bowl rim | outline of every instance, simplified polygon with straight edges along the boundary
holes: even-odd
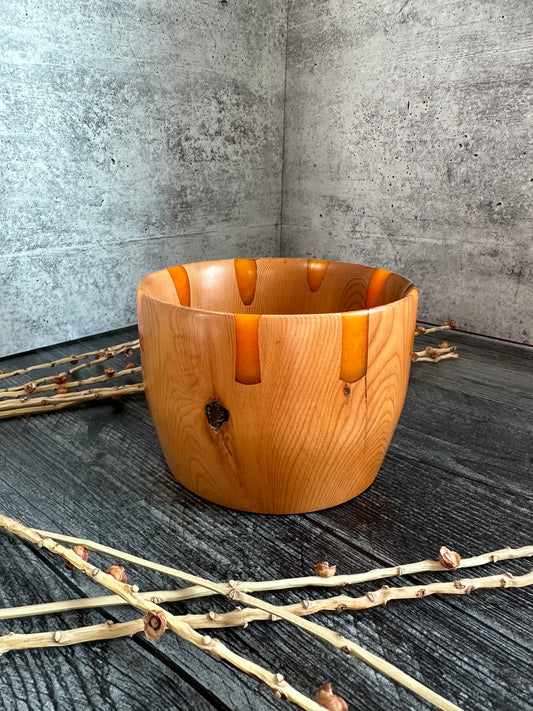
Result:
[[[164,267],[144,275],[140,280],[137,287],[137,296],[143,296],[170,307],[191,312],[213,316],[221,316],[225,317],[243,313],[250,316],[259,316],[263,318],[305,318],[323,318],[327,316],[367,312],[374,313],[394,308],[396,304],[400,304],[414,293],[418,298],[418,290],[415,284],[408,278],[396,272],[390,271],[390,273],[400,277],[407,282],[405,294],[398,299],[382,305],[347,311],[335,311],[315,313],[273,313],[241,312],[213,310],[174,303],[148,293],[142,288],[142,282],[153,274],[166,271],[169,267]],[[360,263],[337,260],[321,260],[305,257],[247,257],[251,259],[258,260],[303,262],[308,261],[326,261],[330,263],[364,267],[368,269],[378,269],[383,267],[375,267]],[[182,263],[170,266],[181,266],[186,267],[190,265],[211,264],[223,262],[234,262],[236,258],[225,258]]]

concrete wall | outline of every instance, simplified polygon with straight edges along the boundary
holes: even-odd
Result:
[[[0,0],[0,356],[135,322],[135,287],[141,275],[172,264],[200,259],[279,254],[286,0],[226,0]]]
[[[284,254],[359,261],[392,268],[412,278],[420,286],[420,318],[430,322],[453,316],[464,329],[531,343],[533,290],[530,175],[526,155],[533,14],[529,0],[357,0],[290,0],[287,19],[287,0],[76,0],[0,0],[0,356],[135,322],[135,287],[141,275],[169,264],[208,258]],[[283,176],[283,234],[279,234]]]
[[[291,0],[289,17],[282,253],[361,262],[390,268],[411,277],[420,288],[419,318],[435,323],[452,316],[464,329],[525,342],[533,341],[533,243],[531,201],[531,157],[526,154],[531,115],[531,67],[533,23],[532,0]]]

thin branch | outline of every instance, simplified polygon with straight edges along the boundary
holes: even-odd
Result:
[[[239,590],[249,592],[271,591],[305,587],[342,587],[347,585],[378,580],[396,576],[400,570],[402,576],[419,572],[439,572],[447,569],[436,561],[428,560],[391,568],[377,569],[353,575],[335,576],[331,578],[322,578],[317,576],[257,582],[236,582],[235,587]],[[0,620],[62,612],[71,610],[118,606],[126,604],[119,595],[105,595],[96,597],[67,600],[0,609]],[[501,575],[423,586],[414,586],[394,588],[383,587],[378,591],[379,595],[378,600],[385,596],[389,599],[396,599],[420,596],[420,589],[426,589],[428,595],[435,594],[462,594],[463,589],[458,582],[462,582],[468,587],[495,587],[490,584],[480,584],[486,581],[501,581]],[[463,559],[457,569],[475,567],[494,562],[529,557],[533,556],[533,545],[515,549],[507,548],[467,559]],[[160,603],[181,601],[214,595],[211,591],[199,586],[175,590],[161,590],[138,593],[147,599],[154,599]],[[361,609],[374,606],[370,597],[365,596],[358,598],[348,598],[359,602],[350,604],[350,609]],[[76,545],[83,545],[80,539],[39,531],[40,535],[58,540],[65,538]],[[92,550],[104,548],[114,556],[123,560],[135,558],[117,550],[93,544]],[[336,609],[343,604],[341,596],[329,598],[332,607],[319,609]],[[323,603],[319,601],[309,601],[309,608],[312,612],[319,611],[314,607]],[[169,574],[167,568],[154,563],[152,569]],[[267,615],[256,618],[261,619],[271,618]],[[519,577],[513,580],[523,580]]]
[[[450,358],[459,358],[455,346],[450,346],[446,348],[434,348],[428,345],[424,350],[411,353],[411,362],[431,362],[436,363],[442,360]]]
[[[34,604],[8,608],[0,608],[0,620],[59,613],[72,610],[91,609],[103,607],[114,607],[128,604],[118,595],[102,595],[100,596]],[[155,600],[159,602],[174,602],[191,598],[182,594],[191,588],[183,590],[163,590],[144,592],[139,592],[138,596],[148,600]]]
[[[33,392],[39,384],[54,382],[58,375],[65,377],[65,383],[71,375],[79,371],[92,365],[104,363],[118,355],[123,354],[131,348],[123,348],[116,351],[112,348],[104,350],[104,354],[94,359],[75,366],[61,373],[42,377],[26,383],[13,386],[6,388],[0,390],[0,394],[12,392]],[[30,385],[32,389],[28,390]]]
[[[428,362],[437,363],[442,360],[453,358],[458,359],[459,355],[455,353],[447,353],[449,354],[444,354],[434,358],[427,356],[418,357],[416,354],[412,354],[412,362]]]
[[[60,409],[91,400],[111,398],[118,398],[122,396],[144,391],[144,382],[140,383],[87,390],[75,393],[75,392],[64,395],[57,395],[46,398],[30,398],[26,401],[19,400],[14,402],[4,403],[0,403],[0,419],[31,414],[41,413]]]
[[[139,348],[139,340],[137,339],[131,341],[106,348],[104,348],[77,355],[72,355],[55,360],[51,362],[37,364],[24,368],[19,369],[6,373],[0,373],[0,379],[16,376],[40,369],[51,368],[67,362],[79,361],[97,355],[102,355],[110,349],[122,352],[130,348],[133,350]]]
[[[80,643],[113,639],[132,635],[144,629],[143,619],[137,619],[129,622],[115,624],[111,621],[101,624],[72,629],[25,634],[10,633],[0,637],[0,655],[10,651],[34,648],[67,646]]]
[[[67,387],[69,392],[73,392],[76,388],[83,386],[100,382],[105,382],[119,378],[128,375],[142,372],[141,366],[127,368],[113,373],[109,375],[105,374],[88,378],[81,380],[68,381],[64,384],[46,384],[36,387],[32,393],[32,397],[35,393],[44,392],[51,392],[56,390],[63,385]],[[9,398],[11,399],[20,398],[25,396],[25,392],[22,386],[22,392],[18,391],[0,392],[0,400]]]
[[[290,612],[240,591],[232,583],[220,584],[180,571],[176,571],[181,579],[207,588],[217,593],[269,613],[275,617],[280,617],[311,633],[344,652],[363,661],[445,711],[460,711],[459,707],[431,690],[390,663],[339,634],[310,621],[303,619]],[[164,613],[163,609],[153,603],[149,603],[131,594],[127,586],[111,578],[112,583],[105,579],[110,577],[83,560],[72,551],[62,546],[49,538],[44,538],[35,530],[31,529],[16,521],[0,515],[0,526],[22,537],[61,555],[77,568],[91,573],[93,578],[118,594],[134,606],[147,612],[153,609]],[[205,638],[199,643],[192,628],[179,622],[176,617],[167,612],[167,620],[171,629],[181,636],[188,639],[201,648],[206,646]],[[227,652],[230,652],[219,642],[208,637],[211,652],[219,645]],[[219,655],[230,661],[231,657]]]
[[[188,624],[181,622],[178,617],[167,612],[152,601],[147,601],[138,595],[136,587],[121,582],[84,560],[75,553],[49,538],[44,538],[35,530],[25,526],[20,522],[0,514],[0,526],[20,537],[61,556],[73,566],[100,584],[118,594],[130,605],[146,613],[158,612],[163,614],[167,626],[180,637],[191,643],[203,651],[226,661],[247,674],[259,679],[277,694],[286,698],[308,711],[323,711],[323,707],[299,692],[287,683],[281,674],[275,674],[233,652],[217,639],[202,635],[191,628]]]
[[[416,325],[415,332],[414,336],[420,335],[424,335],[440,331],[447,330],[457,330],[457,323],[452,319],[446,321],[441,325],[431,327],[427,328],[421,325]]]
[[[469,595],[476,590],[495,588],[520,588],[533,585],[533,571],[517,577],[507,573],[477,578],[469,578],[448,582],[392,588],[386,586],[355,598],[343,595],[317,600],[304,600],[281,608],[301,617],[325,611],[343,612],[347,610],[358,611],[385,605],[392,600],[421,599],[435,595]],[[47,646],[57,646],[129,636],[143,630],[143,620],[135,620],[127,623],[114,624],[110,621],[103,624],[64,631],[56,640],[57,632],[15,635],[11,633],[0,638],[0,654],[11,650]],[[180,616],[181,621],[188,624],[194,629],[216,629],[234,627],[245,627],[252,621],[272,621],[272,614],[253,608],[237,609],[227,613],[188,614]],[[45,609],[45,604],[0,610],[0,620],[43,613],[63,611],[74,607],[60,607],[60,603],[50,603],[56,609]],[[161,604],[183,598],[174,596],[183,591],[151,591],[137,595]],[[76,600],[71,602],[92,602],[94,608],[96,600],[102,606],[108,606],[111,599],[117,598],[122,605],[125,601],[118,596],[102,596],[98,598]]]
[[[328,578],[317,576],[307,576],[264,581],[231,581],[233,587],[240,592],[263,592],[298,588],[310,586],[319,587],[339,587],[424,572],[433,572],[449,570],[438,561],[428,559],[412,563],[376,569],[356,574],[338,575]],[[80,545],[90,550],[116,558],[177,578],[184,579],[182,571],[144,559],[90,540],[36,529],[39,534],[70,545]],[[533,557],[533,545],[513,549],[508,547],[461,560],[458,569],[475,567],[499,561],[529,557]],[[194,586],[180,591],[180,600],[210,596],[214,594],[212,590],[207,590],[196,578],[187,582],[193,582]],[[227,587],[223,595],[228,593]]]

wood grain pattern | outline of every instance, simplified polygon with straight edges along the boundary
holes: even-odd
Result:
[[[380,299],[383,285],[389,282],[389,272],[356,265],[284,259],[233,260],[185,265],[191,296],[190,309],[163,300],[168,291],[168,279],[155,273],[142,282],[143,296],[140,319],[144,338],[143,366],[146,394],[167,461],[175,476],[191,490],[215,502],[240,509],[265,513],[295,513],[336,505],[360,493],[375,477],[394,431],[405,396],[416,313],[416,291],[401,299],[412,283],[400,276],[387,287],[388,302],[373,310],[340,311],[356,295],[372,303]],[[205,406],[214,401],[230,413],[226,423],[214,429],[206,419]],[[370,295],[353,284],[368,286]],[[366,361],[375,360],[371,372]]]
[[[411,325],[416,318],[417,296],[416,290],[411,290],[407,297],[398,302],[398,307],[394,312],[389,309],[381,307],[369,310],[369,335],[367,375],[367,398],[374,406],[368,409],[367,434],[365,449],[365,458],[374,462],[378,469],[384,457],[397,424],[406,394],[409,376],[410,357],[414,335]]]
[[[434,367],[413,366],[403,412],[376,481],[363,494],[336,508],[295,516],[261,516],[215,506],[186,490],[168,472],[145,399],[139,395],[120,402],[96,402],[71,410],[3,422],[0,428],[0,501],[12,514],[46,528],[92,538],[216,580],[281,578],[312,573],[314,564],[327,559],[345,573],[434,557],[443,543],[467,555],[531,542],[533,426],[532,350],[456,332],[448,339],[458,345],[461,359]],[[463,597],[397,602],[365,612],[322,616],[316,618],[382,656],[470,711],[515,711],[532,706],[530,614],[533,588],[519,591],[495,590]],[[156,646],[136,637],[67,649],[34,650],[0,657],[0,706],[7,711],[40,708],[64,708],[73,711],[163,711],[171,708],[228,711],[280,711],[289,708],[254,681],[165,635]],[[368,668],[279,623],[252,624],[247,628],[216,633],[237,652],[278,671],[311,696],[319,683],[328,682],[358,711],[429,711],[429,706]],[[0,606],[98,594],[92,581],[64,570],[62,563],[7,536],[0,536]],[[129,609],[114,610],[0,622],[0,633],[37,631],[132,618]],[[136,330],[128,329],[13,357],[0,364],[4,371],[135,338]],[[168,580],[129,568],[128,576],[144,590],[167,586]],[[507,570],[518,575],[530,570],[531,560],[486,566],[487,574]],[[430,582],[444,577],[423,574],[388,582],[392,585]],[[178,610],[206,613],[206,602],[196,602]],[[212,601],[214,611],[232,609],[228,600]],[[279,602],[297,602],[300,594],[275,595]],[[344,589],[347,594],[365,594],[371,585]],[[318,593],[308,588],[300,595],[312,600]],[[441,334],[423,338],[436,346]]]

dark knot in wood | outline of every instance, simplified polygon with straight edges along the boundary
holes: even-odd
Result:
[[[218,432],[221,428],[229,419],[230,414],[228,410],[221,405],[215,398],[205,406],[205,413],[210,426]]]

